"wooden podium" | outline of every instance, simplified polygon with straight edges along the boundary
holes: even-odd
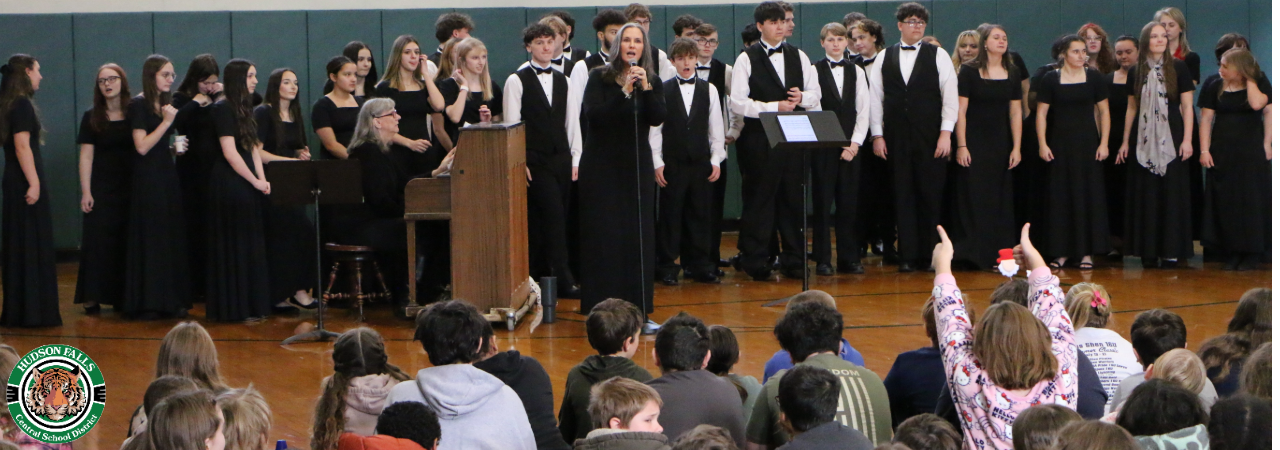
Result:
[[[523,123],[465,127],[461,132],[450,177],[413,179],[405,187],[410,289],[410,299],[416,299],[416,222],[420,220],[450,220],[452,297],[473,303],[491,322],[505,322],[511,330],[532,305],[528,252],[525,135]],[[410,307],[410,314],[415,313],[421,307]]]

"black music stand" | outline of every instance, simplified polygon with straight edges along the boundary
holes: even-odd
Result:
[[[801,151],[804,159],[802,181],[803,179],[802,236],[808,231],[807,218],[809,207],[811,184],[809,162],[809,150],[849,147],[850,139],[845,134],[836,114],[831,111],[794,111],[792,112],[768,112],[759,114],[759,118],[768,138],[770,148],[775,149]],[[801,256],[804,263],[804,277],[802,283],[802,290],[809,290],[808,237],[805,237],[804,251]]]
[[[316,212],[315,228],[316,238],[316,262],[317,290],[323,289],[321,262],[320,205],[363,203],[361,168],[359,160],[343,160],[295,161],[279,161],[264,165],[267,179],[271,184],[270,201],[276,206],[297,206],[313,204]],[[322,342],[335,338],[339,335],[324,328],[324,317],[327,303],[322,292],[317,292],[316,301],[320,302],[317,312],[317,325],[314,330],[292,336],[283,341],[282,346],[304,341]]]

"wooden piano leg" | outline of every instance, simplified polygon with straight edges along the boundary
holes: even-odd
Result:
[[[409,304],[419,304],[416,289],[417,289],[416,266],[417,259],[416,250],[416,221],[412,220],[406,220],[407,244],[407,252],[408,264],[407,264],[409,288]]]

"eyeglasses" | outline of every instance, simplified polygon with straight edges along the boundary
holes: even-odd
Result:
[[[100,85],[107,85],[121,80],[121,77],[117,76],[111,76],[97,79],[97,83]]]
[[[397,112],[394,108],[387,113],[383,115],[373,117],[376,119],[384,118],[385,117],[392,116],[397,114]]]
[[[927,22],[915,20],[912,20],[908,21],[900,22],[908,26],[915,27],[923,27],[927,25]]]
[[[639,25],[643,26],[647,26],[651,23],[651,19],[637,19],[632,21],[633,22]]]
[[[173,80],[177,77],[175,73],[161,73],[159,76],[162,78],[169,80]]]
[[[716,39],[698,38],[694,40],[698,44],[704,46],[718,46],[720,40]]]

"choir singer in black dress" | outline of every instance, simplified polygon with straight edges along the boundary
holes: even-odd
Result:
[[[84,214],[79,273],[77,279],[75,303],[83,304],[87,314],[98,314],[101,305],[120,305],[124,291],[124,274],[129,202],[134,150],[129,126],[125,112],[130,93],[127,77],[123,69],[114,63],[107,63],[100,68],[95,79],[93,107],[84,113],[79,129],[80,161],[81,209]]]
[[[191,285],[194,295],[204,296],[206,265],[209,257],[207,248],[209,216],[207,203],[212,167],[222,155],[212,113],[214,103],[222,97],[224,88],[219,81],[220,68],[213,54],[202,54],[195,57],[189,65],[183,80],[173,94],[172,105],[179,110],[174,121],[175,136],[185,136],[187,143],[185,152],[178,154],[175,162],[182,191],[185,224],[188,241],[187,251],[190,264]]]
[[[3,243],[0,248],[3,253],[3,311],[0,315],[0,325],[11,327],[32,327],[57,326],[62,324],[58,307],[58,297],[50,202],[40,147],[43,128],[33,99],[42,79],[39,62],[28,54],[14,54],[0,69],[0,136],[4,143],[5,165],[3,181]]]
[[[401,130],[394,138],[391,154],[398,164],[404,165],[410,174],[424,174],[438,165],[448,151],[432,144],[428,116],[443,109],[444,101],[435,83],[425,82],[435,76],[433,64],[429,64],[415,37],[411,35],[401,35],[394,42],[383,79],[376,85],[374,97],[390,98],[396,102],[398,112],[401,116]]]
[[[334,84],[333,89],[316,101],[312,108],[312,125],[322,145],[331,156],[340,159],[347,159],[347,146],[351,141],[356,123],[356,117],[365,97],[356,95],[356,90],[359,85],[356,74],[357,64],[345,56],[338,56],[331,59],[325,66],[329,81]]]
[[[647,34],[639,25],[631,23],[622,27],[612,44],[613,51],[608,64],[590,71],[583,98],[584,149],[579,168],[580,197],[582,312],[590,311],[597,303],[609,298],[619,298],[637,305],[647,314],[653,313],[653,284],[656,259],[654,225],[655,181],[649,142],[646,138],[649,127],[661,125],[667,112],[662,87],[654,70],[656,65]]]

